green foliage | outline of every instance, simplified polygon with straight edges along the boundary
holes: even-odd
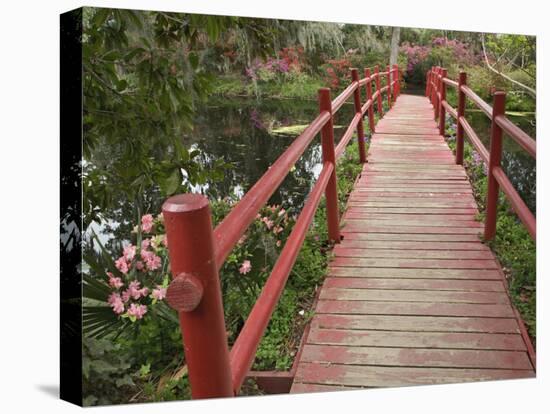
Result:
[[[86,338],[83,342],[82,367],[83,371],[83,394],[84,396],[83,405],[87,406],[96,405],[116,404],[126,402],[129,394],[135,385],[128,355],[122,351],[121,345],[105,339],[101,340]]]
[[[233,23],[231,18],[111,9],[84,8],[83,75],[84,107],[83,140],[85,159],[83,166],[83,177],[85,193],[84,214],[85,228],[93,221],[101,221],[109,209],[115,209],[122,204],[133,205],[136,210],[145,211],[152,206],[146,195],[164,196],[189,189],[189,184],[200,184],[216,178],[224,164],[220,160],[214,167],[214,173],[204,169],[195,160],[199,152],[187,150],[181,139],[182,133],[191,130],[194,101],[207,98],[212,77],[199,63],[199,40],[204,32],[212,41],[216,39],[220,32]]]

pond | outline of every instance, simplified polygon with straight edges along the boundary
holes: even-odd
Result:
[[[216,159],[222,158],[233,165],[232,169],[227,170],[223,180],[197,189],[213,197],[224,197],[230,194],[240,198],[268,169],[294,140],[295,136],[277,133],[283,127],[308,124],[319,114],[317,101],[285,100],[224,99],[198,109],[193,132],[184,138],[186,144],[200,150],[202,155],[201,162],[208,166]],[[268,202],[270,204],[284,204],[286,209],[299,210],[322,168],[320,133],[312,142]],[[338,142],[353,117],[354,109],[353,104],[346,104],[335,114],[335,141]]]

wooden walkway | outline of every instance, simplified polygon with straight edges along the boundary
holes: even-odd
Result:
[[[346,388],[384,387],[534,377],[534,370],[518,319],[508,297],[502,272],[493,254],[478,238],[483,226],[474,219],[477,211],[470,184],[462,166],[455,164],[453,155],[436,128],[432,107],[426,97],[401,95],[394,106],[377,125],[366,164],[351,196],[344,216],[343,241],[335,249],[328,275],[321,290],[309,332],[299,362],[291,392],[325,391]]]

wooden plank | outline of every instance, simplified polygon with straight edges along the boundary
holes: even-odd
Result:
[[[296,382],[307,382],[319,384],[370,387],[391,387],[412,385],[433,384],[453,383],[509,379],[534,378],[533,370],[474,369],[452,368],[387,367],[383,366],[347,366],[335,364],[303,363],[298,368],[295,379]]]
[[[397,241],[387,240],[383,241],[375,240],[360,240],[346,239],[342,245],[349,248],[368,249],[380,249],[387,250],[392,249],[401,250],[410,249],[419,251],[422,250],[429,250],[427,251],[439,250],[456,252],[456,254],[461,255],[461,251],[484,251],[488,252],[491,250],[485,245],[478,242],[444,242],[440,241],[436,242],[426,241]]]
[[[432,227],[446,227],[448,228],[455,227],[466,228],[464,227],[481,229],[484,227],[483,223],[473,220],[450,220],[452,219],[444,220],[427,220],[423,218],[412,217],[400,219],[401,218],[377,219],[366,219],[359,214],[352,211],[353,212],[348,212],[344,215],[343,219],[347,222],[376,227],[393,226],[398,226],[403,227],[407,226],[414,227],[422,227],[428,224]]]
[[[479,242],[480,240],[479,236],[474,234],[414,234],[410,233],[406,234],[382,233],[367,233],[347,232],[347,228],[345,226],[341,232],[345,239],[350,240],[366,240],[370,241],[374,240],[381,241],[424,241],[439,242],[437,241],[446,242]]]
[[[451,351],[443,350],[399,348],[361,347],[305,344],[301,358],[303,362],[354,365],[375,365],[409,367],[435,367],[458,368],[480,368],[529,370],[533,368],[532,367],[526,352],[519,351],[455,350]]]
[[[476,215],[478,211],[476,208],[452,208],[408,207],[393,207],[389,206],[383,207],[376,207],[368,206],[369,203],[361,202],[350,200],[348,203],[349,208],[353,208],[357,211],[363,212],[367,214],[379,214],[383,216],[390,216],[394,214],[407,215],[423,215],[427,217],[434,215],[454,215],[471,216],[466,218],[468,219]]]
[[[293,384],[290,392],[296,394],[301,393],[324,392],[344,391],[347,390],[360,389],[363,387],[356,387],[337,385],[325,385],[319,384],[301,383],[295,381]]]
[[[478,260],[434,259],[416,259],[410,258],[404,259],[370,258],[340,257],[336,256],[331,262],[331,267],[335,267],[339,266],[346,267],[363,267],[386,268],[432,269],[498,269],[498,265],[494,259],[490,260]]]
[[[382,233],[405,234],[454,234],[452,235],[463,234],[477,235],[481,234],[482,228],[481,226],[473,227],[459,227],[425,226],[401,226],[397,225],[393,226],[387,225],[380,225],[378,226],[360,221],[352,220],[347,220],[346,223],[345,232],[368,233]]]
[[[414,332],[363,330],[317,329],[311,329],[308,336],[307,342],[313,344],[390,347],[413,348],[456,349],[512,350],[517,351],[525,351],[525,345],[520,334],[455,333],[451,332],[440,333],[436,332]]]
[[[360,267],[332,266],[332,263],[329,267],[329,275],[335,277],[375,278],[388,278],[435,279],[450,279],[483,280],[502,280],[502,276],[498,269],[491,270],[483,269],[416,269]]]
[[[405,315],[428,316],[451,316],[474,317],[500,317],[515,318],[513,310],[509,304],[476,304],[424,302],[387,302],[347,300],[319,300],[315,312],[321,314],[374,315]]]
[[[456,291],[428,290],[403,290],[381,289],[364,289],[342,288],[328,288],[324,287],[319,296],[320,300],[372,301],[414,302],[445,303],[509,304],[509,297],[503,292],[478,292]]]
[[[491,333],[509,333],[518,334],[520,333],[517,321],[513,318],[454,317],[412,316],[364,315],[348,315],[321,314],[313,316],[312,327],[336,329],[351,329],[397,331],[432,332],[468,332]]]
[[[486,250],[455,251],[449,250],[416,250],[408,249],[404,250],[390,249],[386,250],[382,249],[360,248],[348,247],[348,242],[335,247],[333,251],[337,256],[342,257],[373,258],[400,258],[445,259],[458,259],[462,260],[473,259],[478,259],[491,260],[495,258],[490,251]]]
[[[360,278],[338,277],[327,277],[322,285],[326,288],[374,289],[425,290],[463,291],[472,292],[505,292],[503,281],[480,280],[428,279],[386,278]]]
[[[369,212],[366,208],[362,207],[349,206],[346,212],[346,217],[353,219],[387,220],[421,220],[424,222],[442,222],[447,220],[452,221],[474,221],[474,214],[452,214],[455,212],[451,210],[446,214],[417,214],[412,213],[404,214],[387,212],[387,208],[384,213],[378,212]]]

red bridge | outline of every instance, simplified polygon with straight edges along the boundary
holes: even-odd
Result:
[[[236,396],[246,376],[254,375],[273,389],[299,392],[534,377],[535,353],[521,318],[510,302],[503,272],[493,253],[479,237],[489,240],[495,236],[498,193],[500,188],[534,239],[536,220],[500,167],[503,133],[516,141],[529,155],[536,157],[536,142],[505,118],[505,93],[496,91],[492,108],[466,86],[466,73],[461,73],[457,82],[449,79],[444,69],[434,67],[427,75],[426,97],[400,94],[399,72],[396,65],[384,72],[367,70],[361,80],[357,70],[352,70],[352,82],[332,103],[329,89],[319,90],[320,114],[213,231],[206,197],[188,194],[171,197],[163,207],[169,244],[173,280],[168,291],[168,302],[179,311],[193,398]],[[324,167],[304,206],[274,268],[231,351],[227,344],[218,272],[228,254],[311,141],[321,132]],[[322,195],[326,194],[329,237],[337,243],[327,276],[315,304],[315,315],[305,333],[293,369],[288,373],[264,375],[250,372],[258,345],[286,282]],[[363,170],[357,180],[343,217],[338,211],[335,164],[356,131]],[[462,163],[465,134],[488,166],[488,198],[485,224],[476,221],[477,206]],[[490,151],[485,148],[465,117],[465,102],[469,97],[492,121]],[[356,113],[338,145],[334,146],[333,115],[352,96]],[[443,139],[446,112],[457,120],[457,148],[455,157]],[[458,90],[458,109],[451,108],[446,99],[446,87]],[[373,133],[368,155],[365,150],[363,124],[364,117]],[[384,94],[391,109],[383,116],[382,101]],[[384,117],[375,125],[374,111]]]

